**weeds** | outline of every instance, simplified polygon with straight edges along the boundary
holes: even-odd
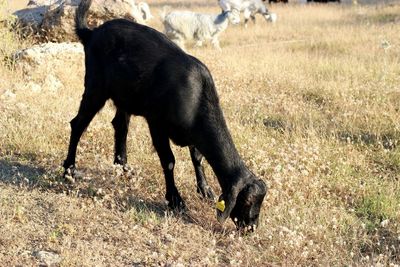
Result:
[[[164,200],[164,181],[158,158],[153,150],[146,122],[139,118],[132,118],[128,142],[128,160],[130,167],[126,173],[120,166],[113,166],[113,129],[110,123],[116,111],[110,102],[91,122],[79,145],[77,163],[80,174],[73,184],[63,181],[61,165],[66,153],[70,128],[68,123],[76,114],[83,89],[83,61],[74,67],[74,74],[59,75],[63,88],[57,91],[29,89],[24,83],[45,80],[43,72],[34,69],[28,75],[1,65],[2,79],[0,86],[0,248],[0,262],[4,265],[37,265],[36,259],[28,256],[41,248],[60,253],[63,259],[61,266],[130,265],[258,266],[279,265],[356,266],[377,265],[392,266],[399,264],[400,202],[399,103],[399,38],[396,14],[400,9],[398,5],[377,9],[362,6],[355,8],[326,5],[297,6],[288,4],[270,7],[279,17],[274,27],[261,20],[245,29],[241,26],[228,28],[222,39],[223,52],[219,53],[208,47],[188,51],[206,63],[214,77],[228,126],[239,151],[250,168],[268,184],[269,190],[264,206],[259,228],[254,235],[243,236],[237,232],[231,222],[221,225],[216,222],[213,204],[205,202],[196,193],[195,175],[187,149],[174,147],[176,182],[188,206],[185,214],[174,214],[167,210]],[[0,33],[5,35],[2,57],[25,44],[8,27],[2,27]],[[199,11],[211,13],[219,12],[214,1],[201,4],[194,2],[189,6]],[[205,171],[215,192],[220,193],[210,167],[205,163]],[[152,26],[162,30],[160,21],[154,20]],[[162,8],[157,4],[154,13]]]

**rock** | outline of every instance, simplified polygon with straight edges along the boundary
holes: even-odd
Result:
[[[48,90],[51,91],[55,92],[63,88],[63,86],[62,82],[56,77],[52,74],[48,74],[50,75],[47,75],[44,81],[43,87]]]
[[[38,92],[42,89],[53,91],[56,91],[63,88],[62,77],[73,75],[76,76],[82,76],[84,72],[84,55],[83,46],[79,43],[46,43],[33,46],[29,48],[19,51],[14,54],[15,62],[15,66],[23,71],[29,80],[31,76],[35,78],[40,77],[40,82],[35,82],[28,88],[34,92]],[[36,84],[40,84],[41,89],[38,88]],[[68,66],[68,70],[66,73],[66,66]]]
[[[56,3],[60,2],[60,0],[31,0],[28,2],[28,6],[49,6]]]
[[[55,265],[61,262],[62,259],[61,256],[53,252],[43,251],[35,251],[33,254],[33,256],[37,258],[41,263],[42,264],[49,266]]]
[[[19,24],[24,27],[31,28],[35,31],[36,31],[40,28],[39,27],[43,20],[45,14],[48,8],[48,6],[38,6],[32,5],[24,9],[19,10],[13,13],[13,15],[17,17]]]
[[[42,88],[39,84],[34,83],[34,82],[31,81],[27,83],[25,87],[27,89],[32,91],[33,92],[37,93],[41,92]]]
[[[0,97],[0,99],[5,100],[14,100],[16,98],[16,94],[9,90],[6,90]]]
[[[38,37],[39,40],[56,42],[75,41],[77,40],[74,30],[75,25],[74,21],[75,11],[81,0],[31,0],[27,8],[17,11],[14,14],[23,28],[31,30],[34,35]],[[94,0],[89,13],[88,22],[90,26],[97,26],[108,20],[116,18],[123,18],[133,20],[139,23],[144,23],[142,12],[133,0]]]
[[[56,65],[65,68],[65,62],[69,62],[77,60],[83,62],[83,58],[84,54],[83,47],[80,43],[45,43],[43,44],[35,45],[29,48],[24,49],[16,52],[13,57],[16,61],[16,65],[24,65],[25,71],[30,72],[34,68],[42,67],[46,65],[51,69]]]

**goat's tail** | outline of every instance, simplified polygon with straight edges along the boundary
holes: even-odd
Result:
[[[85,45],[90,38],[91,36],[92,30],[88,28],[87,21],[88,12],[92,2],[92,0],[82,0],[79,5],[76,11],[75,20],[75,31],[77,35],[81,42]]]

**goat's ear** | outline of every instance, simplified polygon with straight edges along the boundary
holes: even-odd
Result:
[[[268,188],[266,184],[262,179],[258,179],[256,182],[256,183],[258,186],[258,194],[264,196],[267,194]]]
[[[235,195],[234,191],[232,192],[227,193],[229,194],[223,194],[218,198],[218,202],[216,204],[217,216],[217,220],[221,223],[225,222],[225,221],[230,215],[232,211],[235,206],[237,197],[237,192]]]

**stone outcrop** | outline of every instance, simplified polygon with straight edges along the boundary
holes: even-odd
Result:
[[[25,87],[33,91],[38,91],[45,90],[56,91],[64,87],[63,81],[68,81],[70,76],[76,77],[81,76],[83,79],[84,69],[84,53],[83,46],[79,43],[44,43],[19,51],[14,54],[16,68],[21,69],[26,77],[26,81],[24,81]]]
[[[14,14],[18,19],[19,23],[25,31],[36,36],[40,40],[46,42],[54,42],[77,41],[74,31],[74,18],[76,9],[81,0],[31,0],[26,8],[15,12]],[[108,20],[116,18],[123,18],[133,20],[139,23],[144,23],[142,14],[138,7],[133,0],[94,0],[90,10],[88,22],[90,26],[96,26],[103,23]]]

